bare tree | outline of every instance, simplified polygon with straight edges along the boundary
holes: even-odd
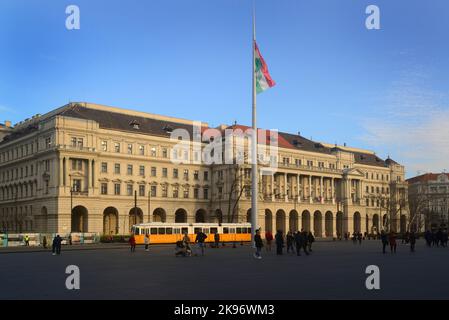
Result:
[[[228,195],[228,201],[227,212],[228,222],[233,223],[235,219],[238,204],[245,190],[246,186],[244,182],[244,175],[240,173],[238,165],[235,165],[233,169],[233,174]]]

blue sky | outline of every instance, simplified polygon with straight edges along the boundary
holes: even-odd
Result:
[[[71,101],[87,101],[208,122],[212,126],[237,121],[246,125],[251,123],[251,0],[131,0],[127,1],[83,0],[0,0],[0,119],[16,122],[37,113],[43,113]],[[449,5],[447,0],[420,1],[416,0],[257,0],[257,37],[259,46],[277,86],[258,96],[258,126],[294,133],[300,131],[304,136],[315,140],[373,149],[382,157],[390,156],[406,165],[409,176],[421,171],[441,171],[449,167],[449,105],[447,97],[449,90],[449,44],[447,40]],[[65,8],[72,3],[81,9],[81,30],[69,31],[65,28]],[[372,3],[380,8],[381,30],[366,30],[365,25],[365,9]]]

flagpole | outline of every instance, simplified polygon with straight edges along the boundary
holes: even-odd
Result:
[[[256,98],[256,91],[255,68],[255,57],[256,35],[255,18],[256,20],[255,9],[255,1],[253,1],[253,30],[252,53],[252,145],[251,143],[252,151],[252,178],[251,207],[251,224],[252,236],[251,238],[253,247],[255,247],[254,238],[255,233],[257,228],[258,198],[258,180],[257,157],[257,127]]]

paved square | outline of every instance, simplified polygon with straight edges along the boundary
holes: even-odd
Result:
[[[363,241],[361,247],[350,242],[315,242],[313,255],[307,256],[285,255],[281,256],[264,252],[262,261],[252,258],[252,249],[247,245],[234,248],[228,246],[217,249],[207,248],[205,257],[174,257],[174,246],[154,246],[149,253],[138,247],[135,253],[131,253],[126,249],[63,251],[62,256],[53,256],[48,252],[0,254],[1,274],[0,299],[169,299],[331,299],[403,299],[449,298],[449,248],[427,248],[422,241],[418,241],[416,254],[409,253],[409,246],[399,244],[397,255],[382,254],[380,241]],[[70,291],[65,288],[65,267],[72,264],[77,265],[81,273],[81,289]],[[365,267],[373,264],[379,266],[381,289],[369,291],[365,287]]]

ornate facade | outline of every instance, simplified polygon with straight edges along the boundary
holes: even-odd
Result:
[[[169,138],[175,129],[183,129],[193,136],[192,121],[86,103],[71,103],[41,116],[39,115],[10,127],[2,126],[0,148],[0,229],[9,232],[98,232],[107,234],[128,233],[132,224],[143,221],[184,222],[227,222],[248,221],[251,203],[250,178],[250,164],[205,164],[198,160],[198,150],[204,149],[210,143],[192,140],[189,149],[183,152],[173,151],[177,141]],[[289,230],[304,229],[313,231],[317,237],[334,237],[346,232],[376,232],[383,228],[399,231],[407,217],[407,185],[404,179],[404,167],[390,159],[382,160],[370,151],[315,142],[298,135],[278,132],[278,149],[275,158],[277,167],[273,174],[261,176],[259,186],[259,225],[264,230]],[[247,128],[239,125],[215,127],[218,132],[228,129]],[[173,157],[194,160],[179,164],[173,162]],[[201,130],[208,129],[207,124],[202,124]]]

